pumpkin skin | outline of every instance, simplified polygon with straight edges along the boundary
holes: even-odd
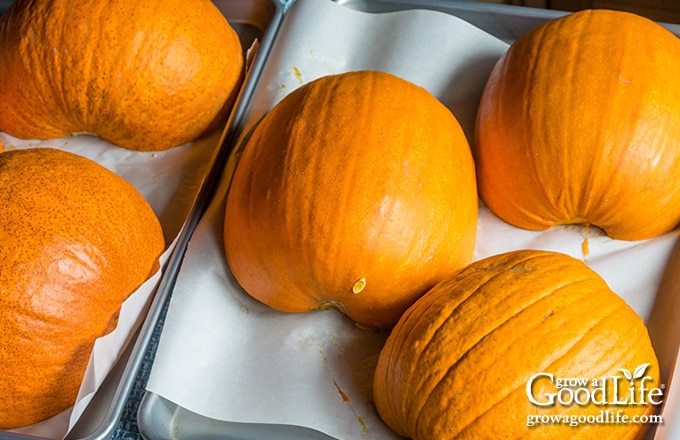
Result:
[[[397,433],[415,439],[489,439],[493,438],[534,439],[629,439],[641,436],[647,424],[581,424],[578,428],[558,423],[527,425],[528,415],[586,416],[600,414],[600,410],[623,411],[630,416],[653,413],[656,405],[564,405],[559,403],[546,407],[531,404],[525,388],[532,375],[545,372],[557,378],[594,378],[621,376],[619,401],[628,389],[628,382],[619,370],[623,368],[633,372],[636,367],[649,363],[645,373],[653,379],[644,383],[649,388],[659,388],[659,366],[643,321],[599,276],[581,261],[560,253],[526,250],[497,255],[476,262],[434,287],[406,311],[389,336],[379,358],[374,379],[374,398],[380,417]],[[557,392],[556,386],[542,377],[533,383],[532,396],[539,402],[547,402],[547,393]],[[612,379],[607,382],[608,400],[614,401]]]
[[[479,106],[474,150],[481,199],[497,215],[512,225],[531,230],[544,230],[556,225],[571,224],[595,225],[614,239],[639,240],[653,237],[673,229],[680,221],[680,82],[676,79],[680,68],[680,39],[659,25],[645,18],[621,11],[588,10],[571,14],[546,23],[517,40],[501,58],[490,75]]]
[[[0,130],[22,139],[47,139],[82,133],[90,133],[119,146],[134,150],[163,150],[189,142],[213,130],[225,122],[236,95],[243,71],[243,54],[238,36],[217,8],[208,0],[152,0],[138,1],[116,0],[16,0],[0,18]]]
[[[32,424],[57,414],[74,405],[95,339],[114,330],[122,302],[159,268],[159,258],[165,247],[162,229],[154,211],[132,185],[105,168],[86,158],[56,149],[5,150],[0,156],[0,428],[9,429]]]
[[[475,247],[478,204],[473,160],[463,131],[452,112],[426,90],[394,75],[373,71],[359,71],[326,76],[299,87],[284,98],[259,123],[245,147],[237,165],[227,197],[224,225],[225,248],[228,265],[241,286],[253,297],[275,309],[288,312],[302,312],[335,307],[364,327],[391,328],[406,308],[447,273],[469,264]]]

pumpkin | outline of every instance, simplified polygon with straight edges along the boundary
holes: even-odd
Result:
[[[189,142],[215,129],[225,121],[237,92],[243,69],[243,55],[238,35],[210,0],[149,0],[139,1],[117,0],[16,0],[0,18],[0,130],[22,139],[46,139],[82,133],[90,133],[119,146],[134,150],[162,150]]]
[[[32,424],[57,414],[74,404],[96,338],[105,335],[115,328],[120,307],[125,299],[159,268],[159,257],[164,249],[163,232],[155,213],[134,187],[112,172],[91,160],[75,154],[51,148],[7,150],[0,155],[0,430]]]
[[[336,308],[364,327],[390,328],[408,306],[449,272],[470,263],[475,246],[478,203],[473,161],[466,137],[452,112],[422,87],[389,73],[366,70],[324,76],[297,88],[274,106],[255,128],[240,157],[227,195],[224,224],[224,239],[227,262],[237,281],[251,296],[279,311],[296,312]]]
[[[438,284],[406,311],[387,339],[378,359],[373,385],[375,404],[382,419],[396,432],[409,438],[434,440],[453,439],[630,439],[640,435],[648,424],[612,422],[623,413],[630,418],[650,415],[662,401],[658,363],[643,321],[621,298],[611,291],[603,279],[580,260],[555,252],[520,250],[492,256],[475,262]],[[597,423],[596,416],[609,417],[609,422]],[[630,395],[630,388],[635,390],[635,405]],[[565,379],[582,379],[577,385]],[[626,399],[630,404],[615,404]]]
[[[575,224],[600,227],[611,238],[625,240],[647,239],[671,230],[680,222],[680,82],[677,77],[680,67],[680,39],[658,24],[632,13],[606,10],[585,10],[561,17],[545,23],[514,42],[492,70],[479,105],[474,148],[481,200],[497,215],[512,225],[531,230],[545,230],[556,225]]]

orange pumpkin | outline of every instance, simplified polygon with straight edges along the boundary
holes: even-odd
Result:
[[[542,231],[555,225],[572,224],[596,225],[614,239],[635,240],[650,238],[673,229],[680,221],[680,46],[680,39],[661,26],[645,18],[626,12],[589,9],[549,21],[517,40],[497,63],[489,78],[478,109],[475,149],[480,195],[484,203],[503,220],[522,228]]]
[[[210,0],[151,0],[139,1],[117,0],[16,0],[0,19],[0,129],[16,137],[46,139],[81,133],[92,133],[116,145],[135,150],[162,150],[188,142],[211,131],[224,122],[235,98],[243,68],[243,55],[238,35]]]
[[[325,76],[296,89],[275,106],[256,127],[240,158],[228,194],[224,227],[226,258],[236,279],[250,295],[277,310],[299,312],[335,307],[362,325],[372,327],[391,327],[411,303],[449,272],[470,263],[475,245],[478,203],[473,163],[467,140],[453,113],[423,88],[389,73],[361,71]]]
[[[659,366],[644,323],[632,309],[608,287],[604,280],[581,261],[560,253],[537,251],[514,251],[479,260],[437,285],[406,311],[389,336],[379,358],[374,379],[374,398],[380,416],[397,433],[415,439],[439,440],[450,439],[632,439],[642,435],[648,423],[615,423],[617,413],[631,418],[650,415],[663,400],[659,379]],[[560,388],[565,379],[582,379],[578,384],[568,382]],[[609,423],[596,421],[598,416],[608,417]]]
[[[35,423],[59,413],[74,404],[95,339],[114,330],[122,302],[159,268],[159,257],[164,248],[163,232],[154,212],[143,197],[126,181],[89,159],[59,150],[40,148],[6,151],[0,154],[0,429],[14,428]]]

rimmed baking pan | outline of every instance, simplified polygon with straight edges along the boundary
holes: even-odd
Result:
[[[141,433],[146,439],[155,440],[201,438],[212,439],[278,439],[301,438],[325,439],[333,437],[319,430],[304,428],[296,424],[250,421],[224,421],[194,412],[153,391],[147,391],[139,407],[138,420]],[[510,43],[531,29],[546,21],[564,14],[557,11],[457,0],[337,0],[336,4],[347,9],[370,13],[390,13],[411,10],[435,11],[458,18],[503,42]],[[251,121],[256,119],[289,90],[322,73],[338,73],[337,65],[333,63],[340,57],[352,58],[352,51],[342,52],[345,47],[340,43],[337,54],[317,51],[310,39],[294,34],[299,40],[299,58],[288,60],[289,52],[278,52],[279,48],[285,46],[275,44],[265,73],[276,70],[283,73],[271,76],[276,79],[269,81],[261,79],[254,99],[247,111]],[[353,47],[364,45],[373,47],[374,51],[387,57],[398,42],[389,38],[383,38],[377,33],[371,36],[351,35]],[[305,21],[297,15],[294,4],[284,18],[278,37],[291,38],[287,32],[290,28],[305,27]],[[359,438],[384,438],[365,424],[367,420],[360,411],[364,409],[359,402],[351,411],[357,410],[352,417],[359,420]],[[496,46],[497,50],[484,54],[476,61],[488,67],[502,50]],[[312,60],[317,70],[302,68],[296,62],[303,58]],[[236,401],[257,403],[240,391],[234,393]],[[206,222],[205,226],[215,238],[220,226]],[[330,358],[337,353],[330,351],[328,346],[320,346],[319,351],[325,350],[324,357]],[[667,25],[670,30],[680,36],[680,28],[674,25]],[[226,275],[226,289],[234,288],[233,281]],[[338,399],[338,392],[329,385],[329,395]],[[251,303],[244,303],[242,313],[253,315],[248,308]],[[276,361],[274,353],[268,359],[259,359],[264,363],[272,363]],[[202,242],[196,242],[195,248],[188,251],[200,253]],[[211,201],[211,207],[220,210],[220,203],[218,199]],[[274,342],[258,340],[260,344],[274,348]],[[215,397],[216,392],[203,395],[206,402]],[[314,339],[308,338],[300,341],[313,346]],[[197,265],[190,267],[207,270],[207,266]],[[350,406],[357,400],[353,397],[346,402]],[[239,377],[240,371],[231,371],[232,375]],[[324,364],[331,374],[333,368]],[[455,79],[465,81],[464,75]],[[219,392],[228,391],[224,385]],[[261,402],[264,407],[272,402]],[[348,352],[342,352],[342,356],[348,356]],[[655,433],[650,429],[650,438]],[[469,114],[465,114],[465,119],[469,120]],[[311,15],[303,15],[307,20]],[[251,353],[250,359],[256,362]]]

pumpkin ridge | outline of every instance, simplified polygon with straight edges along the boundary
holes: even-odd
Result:
[[[68,52],[69,63],[62,69],[61,82],[62,86],[60,91],[64,94],[61,100],[65,105],[65,110],[69,116],[64,118],[73,125],[65,130],[71,135],[77,130],[73,127],[82,127],[81,132],[94,132],[90,118],[97,112],[96,108],[102,101],[101,96],[95,88],[96,81],[88,81],[84,90],[75,89],[66,80],[69,71],[78,71],[80,77],[87,78],[98,78],[100,74],[97,65],[98,57],[75,57],[72,51],[65,47],[60,49]],[[88,5],[92,10],[96,10],[97,19],[87,21],[86,29],[79,33],[81,26],[74,26],[70,30],[66,25],[67,32],[74,35],[73,39],[79,42],[79,50],[83,49],[87,53],[97,53],[99,49],[96,40],[93,36],[100,32],[103,36],[107,34],[105,26],[103,26],[106,15],[102,9],[103,3]],[[77,8],[68,9],[67,14],[74,14],[75,23],[80,21]],[[88,35],[90,27],[94,29],[92,35]],[[59,52],[53,51],[55,55]],[[51,76],[52,72],[47,74]]]
[[[537,160],[533,160],[536,155],[540,153],[540,148],[535,143],[528,146],[532,151],[530,163],[537,177],[539,186],[545,198],[548,210],[544,215],[543,221],[550,226],[554,225],[554,218],[560,215],[559,211],[565,209],[559,205],[571,203],[565,199],[565,186],[559,186],[557,195],[550,193],[551,186],[550,182],[556,178],[554,171],[545,168],[545,164]],[[532,73],[543,70],[546,63],[545,57],[540,55],[543,49],[539,51],[538,47],[544,46],[546,52],[552,53],[554,47],[561,45],[560,51],[565,54],[567,65],[563,68],[561,73],[567,75],[573,70],[574,63],[574,49],[573,45],[554,39],[549,38],[544,28],[540,28],[541,37],[537,37],[541,43],[532,48],[534,58],[532,64],[534,68]],[[540,101],[536,99],[536,94],[549,94],[550,86],[546,83],[544,91],[534,91],[527,81],[523,88],[529,96],[530,102],[537,105]],[[535,130],[542,133],[549,133],[550,121],[553,113],[551,111],[543,112],[539,127]],[[546,148],[551,149],[552,145],[551,138],[543,140]],[[566,153],[562,148],[551,152],[555,155],[561,155]],[[555,130],[563,136],[565,123]],[[565,170],[561,170],[561,176],[568,174]],[[550,136],[555,136],[553,132]]]
[[[551,92],[553,82],[566,83],[572,83],[578,71],[577,66],[582,63],[582,55],[576,43],[582,33],[587,32],[585,20],[578,21],[568,32],[568,38],[561,38],[564,31],[558,30],[554,31],[560,36],[553,38],[546,32],[546,28],[542,28],[542,36],[540,46],[545,44],[545,48],[540,48],[540,55],[537,47],[533,48],[537,57],[542,63],[541,71],[545,71],[548,65],[556,61],[545,54],[560,53],[561,60],[567,64],[560,68],[559,78],[555,78],[543,84],[545,88],[539,91],[534,91],[533,102],[540,102],[540,95],[552,96],[553,102],[548,104],[550,109],[542,113],[540,133],[548,133],[549,138],[545,140],[545,150],[549,150],[553,156],[564,157],[559,161],[562,166],[559,172],[559,177],[555,175],[555,169],[548,166],[549,162],[536,160],[530,161],[543,177],[541,185],[542,189],[547,195],[547,206],[550,212],[547,218],[551,226],[556,225],[558,219],[568,217],[570,222],[574,219],[579,219],[581,208],[578,198],[579,192],[569,186],[573,183],[565,177],[571,174],[574,163],[569,157],[569,150],[560,147],[559,143],[553,142],[553,138],[564,138],[569,139],[571,143],[577,142],[571,127],[579,125],[581,115],[577,115],[572,112],[562,110],[573,106],[580,107],[579,100],[580,96],[576,94],[569,96],[554,96]],[[556,127],[551,122],[555,117],[557,113],[562,123]],[[556,187],[550,184],[557,180],[565,183]],[[557,28],[564,28],[564,22],[557,21]],[[549,189],[557,189],[558,195],[549,193]],[[535,153],[539,158],[543,148],[539,148]],[[531,82],[527,82],[525,88],[532,90]],[[568,101],[562,106],[560,101]],[[576,136],[585,136],[582,132]],[[580,220],[573,220],[580,224]]]
[[[360,121],[366,121],[367,114],[357,114],[357,111],[366,111],[366,107],[374,100],[372,89],[374,78],[370,77],[365,80],[362,86],[367,88],[360,92],[355,90],[352,109],[339,109],[332,103],[334,99],[345,101],[343,94],[349,94],[348,90],[339,90],[338,85],[333,83],[331,87],[316,87],[317,94],[322,94],[330,104],[315,110],[321,112],[320,117],[313,120],[316,122],[329,121],[344,125],[342,135],[347,141],[339,145],[331,140],[322,143],[323,146],[330,145],[339,149],[349,149],[349,140],[360,135],[360,127],[364,128],[362,124],[351,123],[353,118]],[[332,231],[342,230],[342,226],[347,221],[346,217],[357,215],[354,211],[363,201],[352,200],[354,188],[350,185],[339,185],[338,193],[332,195],[327,192],[319,196],[324,197],[331,197],[335,202],[336,206],[342,206],[349,209],[336,210],[330,215],[331,225],[326,225],[323,236],[327,242],[328,248],[326,252],[335,257],[325,260],[328,262],[337,260],[337,255],[342,254],[342,248],[347,245],[342,240],[342,234],[333,234]],[[367,150],[353,149],[350,154],[345,154],[345,161],[342,165],[343,171],[341,178],[345,181],[358,181],[363,173],[360,163],[366,160]],[[345,277],[340,267],[332,264],[324,264],[320,265],[316,262],[310,266],[315,267],[332,280],[330,285],[335,285]],[[323,155],[313,155],[316,162],[311,168],[315,171],[325,169]],[[346,305],[339,301],[334,301],[335,305],[341,305],[339,309],[342,313],[347,314]],[[322,125],[318,128],[319,136],[323,139],[325,135]],[[318,198],[309,197],[314,206],[319,209],[317,205]],[[354,279],[358,279],[366,275],[357,273]],[[325,296],[332,292],[323,292],[316,296]],[[317,278],[323,279],[325,275],[317,274]],[[315,210],[304,209],[313,213]],[[348,293],[351,286],[347,286]],[[345,175],[345,170],[350,170]],[[328,206],[324,202],[322,206]]]
[[[479,281],[477,287],[473,290],[466,290],[466,295],[461,301],[457,302],[450,312],[454,312],[462,305],[468,301],[474,300],[480,289],[493,280],[504,275],[502,271],[497,271],[488,278]],[[426,351],[427,347],[437,335],[446,331],[442,328],[446,323],[446,322],[455,318],[450,314],[442,321],[441,325],[437,328],[423,348],[421,352]],[[468,275],[470,271],[469,269],[463,269],[456,277],[454,284],[458,284],[461,283],[469,277],[474,275],[479,269]],[[511,268],[518,266],[532,259],[539,258],[534,256],[525,260],[522,260],[514,262]],[[431,301],[430,307],[437,305],[436,301]],[[495,268],[494,266],[489,269]]]
[[[30,84],[34,89],[39,91],[38,95],[33,97],[24,93],[24,88],[16,88],[12,93],[17,95],[18,104],[13,105],[12,112],[17,112],[17,120],[21,120],[25,130],[26,120],[55,136],[61,136],[67,133],[57,128],[60,122],[57,112],[45,112],[37,111],[30,103],[34,98],[47,108],[54,104],[56,108],[61,108],[52,100],[53,94],[46,90],[43,84],[52,84],[54,71],[44,71],[38,67],[44,62],[42,51],[31,51],[31,38],[23,33],[28,32],[31,37],[44,35],[47,22],[36,29],[32,28],[26,29],[22,26],[16,36],[18,40],[16,48],[21,57],[16,63],[16,57],[4,56],[12,60],[6,63],[15,62],[17,66],[21,66],[20,73],[10,72],[7,76],[15,78],[14,81],[21,80],[26,84]],[[10,47],[14,48],[14,44],[10,43]],[[7,51],[0,51],[5,55]],[[62,72],[58,68],[54,70]],[[2,75],[5,83],[5,75]],[[6,114],[12,114],[8,110]],[[1,27],[0,31],[5,32]]]
[[[578,224],[591,225],[606,230],[609,220],[601,218],[603,214],[607,216],[607,210],[600,211],[601,201],[610,197],[611,186],[606,183],[616,181],[616,176],[621,168],[620,164],[626,159],[623,155],[613,154],[611,144],[604,139],[601,141],[595,140],[594,143],[602,146],[605,151],[596,151],[589,155],[589,166],[584,175],[583,187],[581,191],[571,190],[572,196],[577,199],[575,207],[563,213],[564,217],[571,215],[575,220],[562,223],[567,224]],[[604,114],[610,113],[614,98],[605,103],[609,108],[599,109],[600,118],[604,118]],[[607,87],[607,94],[612,96],[615,92],[608,81],[599,81],[600,87]],[[587,194],[588,196],[583,198],[579,204],[578,194]],[[607,170],[611,170],[606,175],[601,171],[599,176],[597,170]],[[601,132],[598,138],[606,138],[607,133]],[[610,167],[602,166],[609,161]],[[608,215],[615,215],[612,209]],[[568,166],[566,160],[564,165]]]
[[[433,379],[438,384],[430,388],[431,381],[429,379],[432,375],[423,375],[416,371],[412,371],[407,377],[405,382],[410,385],[416,385],[416,389],[412,391],[411,386],[405,390],[405,394],[412,396],[425,395],[432,396],[432,392],[441,382],[441,377],[447,376],[445,371],[439,378]],[[455,314],[456,309],[462,304],[470,299],[478,290],[473,291],[469,291],[469,293],[462,301],[458,302],[445,319],[440,322],[436,330],[424,344],[418,344],[422,347],[417,354],[413,356],[416,362],[420,362],[424,354],[427,353],[428,349],[434,342],[437,336],[445,332],[445,328],[447,323],[458,318]],[[417,426],[417,421],[422,413],[422,409],[427,403],[428,397],[419,408],[411,407],[409,411],[403,415],[407,421],[406,426]],[[469,349],[468,347],[458,358],[456,362],[465,355]],[[439,302],[433,301],[429,307],[436,307]],[[420,376],[420,380],[410,380],[414,376]],[[470,347],[474,347],[473,343]],[[427,386],[428,389],[424,390]]]
[[[581,190],[571,190],[572,197],[577,198],[571,209],[563,211],[562,216],[572,215],[577,220],[560,222],[557,224],[587,224],[600,228],[610,234],[611,228],[619,223],[617,210],[606,210],[601,207],[607,205],[606,200],[626,200],[625,193],[631,189],[623,185],[611,185],[612,182],[621,181],[621,171],[631,167],[624,166],[630,159],[627,154],[616,154],[618,147],[609,139],[610,135],[607,131],[598,132],[594,130],[589,134],[593,137],[592,145],[599,145],[601,149],[590,152],[587,168],[584,173],[584,180]],[[618,80],[633,83],[637,79],[629,61],[620,66],[618,74],[612,70],[599,73],[605,78],[591,80],[598,83],[604,95],[609,96],[608,100],[599,103],[605,107],[598,109],[597,116],[597,125],[614,125],[618,127],[617,134],[623,131],[630,133],[630,138],[635,138],[641,120],[627,120],[623,123],[612,119],[611,115],[615,115],[617,106],[625,104],[628,108],[629,92],[619,87],[615,87],[616,83],[610,80],[610,76],[618,75]],[[629,60],[625,53],[630,51],[631,33],[624,33],[616,37],[625,41],[609,48],[618,52],[613,58]],[[584,37],[588,39],[599,38],[606,40],[607,36],[598,29],[592,29],[592,19],[581,21]],[[606,15],[612,25],[616,26],[613,15]],[[632,106],[639,104],[640,99],[633,99]],[[578,194],[587,194],[588,196],[578,200]],[[569,164],[564,160],[564,166],[568,168]],[[612,54],[607,53],[607,57],[611,58]],[[640,111],[633,108],[631,112]],[[608,25],[600,25],[606,29]],[[625,142],[618,141],[622,146]],[[585,64],[586,60],[578,62]],[[626,79],[621,78],[625,73]],[[602,64],[607,64],[606,59]],[[616,192],[611,191],[618,188]]]
[[[546,370],[564,360],[570,352],[576,349],[578,345],[582,345],[588,343],[593,332],[596,327],[601,325],[610,319],[616,321],[617,319],[616,315],[622,312],[628,314],[632,312],[624,302],[621,302],[618,306],[602,317],[585,331],[583,333],[563,354],[553,360],[550,364],[545,367]],[[645,337],[643,333],[636,333],[636,337],[635,341],[631,341],[629,336],[626,342],[630,342],[630,345],[635,345],[631,342],[636,342]],[[626,357],[628,353],[624,350],[619,350],[616,360],[617,361]],[[606,358],[612,366],[617,368],[621,367],[620,363],[614,362],[612,358],[608,356]],[[635,317],[639,318],[635,313]]]
[[[421,410],[429,404],[430,399],[435,398],[436,390],[446,385],[446,378],[455,376],[455,372],[462,362],[474,355],[479,351],[486,349],[484,342],[489,340],[494,337],[496,332],[501,331],[506,327],[512,327],[513,322],[521,316],[528,312],[529,309],[538,306],[542,303],[551,301],[555,293],[562,289],[569,288],[573,288],[575,284],[586,283],[592,282],[592,278],[584,278],[584,279],[571,282],[548,292],[544,295],[535,299],[533,302],[524,304],[522,308],[512,315],[504,315],[499,326],[491,328],[481,337],[476,341],[472,343],[471,347],[462,354],[441,376],[435,387],[427,390],[428,397],[418,411],[419,414],[426,413]],[[568,302],[559,307],[568,309],[570,304],[582,301],[584,297],[588,297],[587,293],[581,296],[575,297]],[[493,409],[494,402],[488,407],[468,422],[465,426],[470,425],[488,411]],[[530,334],[532,329],[539,328],[543,322],[538,322],[525,332]],[[597,320],[591,327],[582,331],[583,334],[589,331],[599,323]],[[428,432],[427,427],[422,428],[415,424],[417,431]],[[512,350],[512,344],[508,343],[504,351]],[[515,340],[520,341],[524,336],[524,334],[517,335]],[[510,388],[506,394],[506,396],[512,393],[515,388]],[[518,386],[522,386],[522,382],[518,380]],[[425,393],[421,388],[418,393]],[[465,427],[462,427],[459,432],[463,431]]]
[[[547,372],[552,371],[550,367],[558,364],[567,357],[570,353],[579,348],[579,345],[583,345],[583,341],[589,342],[586,338],[591,335],[594,329],[600,325],[604,321],[622,310],[627,310],[623,304],[618,307],[611,310],[611,311],[582,332],[577,338],[569,341],[569,346],[558,358],[552,359],[550,363],[538,369],[537,371],[543,371]],[[475,422],[481,419],[486,414],[493,410],[495,405],[499,405],[503,401],[512,397],[512,395],[518,391],[523,390],[526,386],[526,381],[519,380],[514,388],[509,389],[505,394],[499,395],[500,397],[496,402],[492,402],[487,408],[477,415],[458,431],[457,435],[460,435],[473,426]],[[622,350],[620,350],[616,359],[607,358],[610,364],[615,367],[622,366],[618,361],[627,357],[627,353]],[[570,375],[581,377],[577,374]]]
[[[491,277],[484,279],[474,290],[466,289],[467,296],[455,305],[447,318],[443,320],[420,351],[418,358],[427,351],[430,344],[436,343],[437,336],[447,332],[447,324],[460,319],[461,309],[467,301],[479,301],[481,297],[487,297],[482,290],[487,289],[495,290],[495,286],[489,287],[493,280],[506,276],[516,268],[534,260],[541,260],[547,258],[545,253],[537,255],[522,254],[523,259],[515,259],[512,265],[503,265],[503,270],[496,271]],[[502,326],[520,314],[528,308],[546,299],[559,289],[569,287],[578,282],[589,282],[591,278],[583,278],[582,280],[570,281],[560,286],[544,291],[540,296],[534,295],[529,303],[523,303],[520,309],[516,310],[510,315],[503,314],[494,317]],[[431,396],[449,372],[442,372],[437,379],[426,380],[425,376],[420,375],[421,380],[410,380],[406,382],[417,386],[416,390],[408,394],[413,395],[426,395]],[[486,328],[484,333],[475,334],[476,338],[472,343],[469,335],[466,336],[465,341],[468,348],[461,351],[457,358],[456,363],[466,358],[475,347],[495,332],[500,327]],[[418,418],[422,409],[427,403],[428,397],[419,408],[412,407]],[[456,277],[456,284],[464,283],[464,278]],[[406,420],[411,420],[412,415],[406,415]],[[435,387],[430,387],[430,383],[436,383]],[[475,270],[471,275],[479,271]],[[427,385],[428,389],[424,389]]]
[[[293,159],[289,151],[293,149],[286,140],[293,137],[293,133],[306,123],[303,118],[296,116],[303,113],[302,108],[309,90],[304,88],[299,88],[290,93],[283,101],[264,116],[254,125],[244,142],[238,163],[252,161],[258,163],[265,161],[268,151],[247,147],[249,142],[266,142],[272,140],[266,134],[271,128],[273,118],[280,113],[293,115],[283,128],[286,134],[274,140],[271,150],[282,157],[284,170],[291,168],[287,164]],[[289,271],[271,272],[276,269],[268,269],[268,277],[259,277],[265,279],[277,276],[281,284],[278,289],[280,302],[268,304],[278,310],[289,312],[304,312],[306,307],[292,308],[288,297],[298,294],[307,299],[307,307],[315,307],[319,300],[316,290],[299,291],[292,288],[295,283],[294,274]],[[270,217],[278,217],[277,223],[289,224],[288,218],[298,214],[300,204],[310,202],[307,198],[301,197],[294,191],[286,189],[276,193],[286,195],[281,200],[281,207],[275,211],[268,211]],[[282,267],[280,263],[272,264],[271,259],[277,257],[270,250],[262,247],[258,240],[250,240],[251,244],[257,247],[257,251],[248,254],[248,263],[239,262],[239,266],[250,265],[265,268]],[[263,193],[269,190],[261,188],[264,180],[257,172],[249,175],[233,173],[231,186],[244,185],[243,194]],[[239,194],[237,203],[244,206],[246,211],[253,214],[254,218],[261,217],[261,212],[267,205],[279,202],[267,194],[263,202],[258,198],[250,196],[246,198]],[[286,188],[290,186],[288,173],[277,176],[277,180],[269,183],[269,188]],[[288,249],[294,249],[291,233],[280,234],[280,239]],[[230,259],[229,263],[236,279],[241,283],[241,275]],[[252,231],[254,227],[252,222],[247,225],[249,234],[238,234],[245,236],[256,236]],[[268,282],[266,294],[273,296],[273,289],[277,288]],[[234,226],[225,218],[225,231]],[[303,234],[310,232],[295,230],[294,233]],[[313,239],[312,235],[304,236],[305,240]],[[231,259],[231,254],[226,255]]]
[[[327,294],[325,287],[329,280],[336,280],[339,276],[336,266],[328,263],[336,259],[329,256],[338,255],[345,244],[341,235],[330,233],[333,229],[344,222],[343,211],[337,211],[331,214],[322,208],[326,205],[327,200],[337,206],[347,206],[346,200],[349,196],[349,190],[334,192],[333,193],[316,191],[316,197],[301,193],[298,176],[291,176],[287,172],[282,180],[285,184],[281,192],[290,208],[284,210],[284,216],[290,213],[296,217],[300,211],[309,214],[309,223],[318,227],[308,230],[299,229],[300,236],[292,234],[286,239],[291,243],[288,248],[293,249],[296,242],[303,242],[313,239],[322,239],[326,245],[323,252],[329,258],[314,258],[314,255],[303,252],[302,257],[310,269],[310,276],[316,288],[309,291],[308,295],[315,303],[313,310],[335,308],[345,314],[346,309],[343,303],[324,299]],[[330,101],[343,98],[336,95],[336,84],[323,88],[314,84],[299,95],[298,103],[299,108],[290,124],[294,143],[306,142],[297,138],[297,133],[314,132],[314,140],[322,150],[340,146],[329,144],[325,138],[326,134],[320,121],[330,120],[341,125],[345,116],[334,110],[333,104],[319,108],[313,104],[317,100]],[[284,170],[293,169],[304,174],[306,179],[316,182],[311,186],[321,188],[326,186],[326,180],[331,176],[317,171],[323,169],[324,155],[311,154],[306,148],[297,148],[290,146],[286,149]],[[356,159],[356,155],[346,155],[346,159],[351,162],[343,164],[343,169],[355,171],[356,167],[351,165]],[[348,130],[356,131],[356,126],[352,124],[345,124],[345,136]],[[303,171],[298,166],[289,164],[305,164]],[[318,119],[310,118],[314,113],[318,113]]]
[[[420,325],[417,316],[408,309],[399,321],[403,324],[392,332],[400,341],[413,341],[412,335],[419,333]],[[407,399],[398,399],[398,402],[393,399],[387,401],[390,410],[384,409],[383,412],[391,414],[390,418],[393,423],[399,423],[399,426],[392,426],[392,429],[403,435],[407,435],[408,431],[405,427],[405,423],[403,415],[407,414]],[[437,301],[426,301],[424,297],[416,302],[422,309],[422,315],[427,313],[432,309],[436,310],[434,311],[435,318],[429,321],[428,327],[435,326],[438,328],[443,323],[440,319],[445,314],[442,308]],[[407,352],[403,345],[389,344],[382,349],[386,353],[381,357],[384,359],[397,357],[397,353]],[[390,380],[386,381],[396,384],[401,388],[412,382],[412,377],[419,375],[418,371],[412,370],[405,373],[404,380]],[[394,372],[404,374],[398,365],[388,364],[386,368],[386,376],[392,376]],[[452,307],[452,300],[446,303],[446,307]],[[406,391],[400,389],[399,395],[405,395]],[[451,313],[447,313],[444,322],[450,314]],[[394,405],[402,405],[397,408]],[[425,306],[420,306],[421,302]],[[415,353],[413,357],[418,356]],[[414,320],[415,324],[411,324]]]
[[[545,114],[540,123],[528,126],[526,132],[516,134],[523,137],[518,141],[525,145],[526,151],[526,157],[521,160],[523,165],[528,165],[533,169],[533,173],[525,173],[524,176],[530,178],[532,182],[525,182],[523,186],[530,186],[536,189],[535,197],[541,197],[544,201],[537,206],[540,208],[550,206],[551,198],[547,191],[548,187],[544,182],[543,173],[539,172],[538,162],[532,160],[534,145],[525,138],[532,139],[530,132],[537,131],[545,124]],[[504,202],[514,205],[514,209],[520,212],[523,217],[530,218],[544,229],[550,228],[553,224],[551,220],[552,212],[539,212],[540,209],[530,209],[517,197],[508,197]],[[520,50],[524,51],[525,47],[511,46],[501,58],[497,66],[503,67],[503,73],[492,71],[491,77],[498,75],[506,75],[506,71],[513,70],[512,64],[519,56],[511,57],[512,53]],[[520,90],[521,96],[514,101],[522,104],[521,112],[532,114],[535,101],[532,95],[534,93],[530,87],[524,85]],[[487,155],[484,150],[479,148],[479,138],[486,135],[487,131],[476,129],[476,141],[473,146],[476,154],[478,173],[483,163],[490,159],[495,161],[495,155]],[[538,69],[539,51],[539,44],[531,48],[530,56],[521,57],[527,67],[530,77]],[[499,191],[495,187],[497,180],[480,179],[478,183],[480,187],[480,194],[488,193],[487,200]],[[509,99],[505,93],[512,93],[512,89],[504,82],[500,81],[493,82],[489,80],[489,85],[493,85],[494,93]],[[479,125],[483,113],[497,113],[503,110],[498,106],[488,106],[482,100],[477,118],[477,125]],[[539,35],[538,40],[543,41],[544,28],[538,27],[534,32]],[[504,215],[495,211],[496,215],[504,219]],[[501,63],[506,57],[510,61],[506,63]],[[548,176],[549,180],[553,178],[552,174]],[[493,203],[488,207],[492,208]]]

